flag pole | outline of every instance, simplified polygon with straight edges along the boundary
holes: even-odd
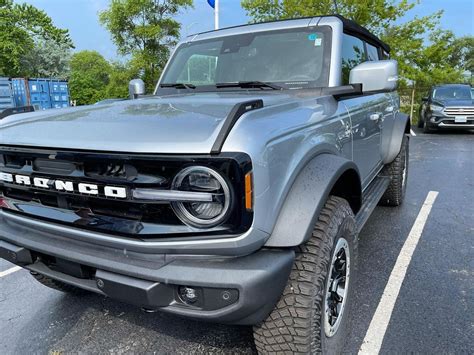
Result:
[[[218,30],[219,28],[219,0],[215,0],[214,14],[215,26],[215,30]]]

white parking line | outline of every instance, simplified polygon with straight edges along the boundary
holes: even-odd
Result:
[[[18,266],[14,266],[16,267],[13,267],[5,271],[1,272],[0,273],[0,278],[2,278],[8,275],[18,271],[22,269],[22,268]]]
[[[430,212],[438,194],[436,191],[430,191],[427,196],[423,205],[405,242],[397,259],[377,308],[368,329],[362,344],[359,350],[359,354],[378,354],[381,348],[384,337],[386,331],[402,284],[415,249],[421,236]]]

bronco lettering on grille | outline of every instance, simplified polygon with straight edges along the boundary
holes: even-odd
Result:
[[[101,186],[89,183],[75,183],[71,181],[62,180],[37,177],[32,178],[28,176],[8,173],[0,172],[0,182],[10,183],[18,185],[31,186],[44,189],[50,189],[65,192],[84,194],[93,196],[97,196],[101,193],[106,197],[123,199],[127,198],[127,190],[125,187],[111,186]]]

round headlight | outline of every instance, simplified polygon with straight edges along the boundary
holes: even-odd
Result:
[[[217,225],[223,222],[227,217],[230,210],[231,202],[231,191],[225,179],[219,173],[212,169],[201,166],[193,166],[184,169],[177,174],[172,184],[172,189],[181,191],[206,193],[212,196],[212,201],[172,202],[171,205],[175,213],[185,224],[199,228],[209,228]]]

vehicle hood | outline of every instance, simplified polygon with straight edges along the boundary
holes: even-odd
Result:
[[[465,107],[474,106],[474,101],[472,100],[437,100],[435,101],[446,107]]]
[[[170,96],[144,98],[136,100],[130,100],[103,105],[76,107],[13,115],[0,120],[0,144],[22,146],[117,152],[156,153],[209,153],[226,118],[235,104],[254,99],[263,99],[265,107],[295,100],[289,93],[266,93],[246,91],[241,93],[201,93]]]

